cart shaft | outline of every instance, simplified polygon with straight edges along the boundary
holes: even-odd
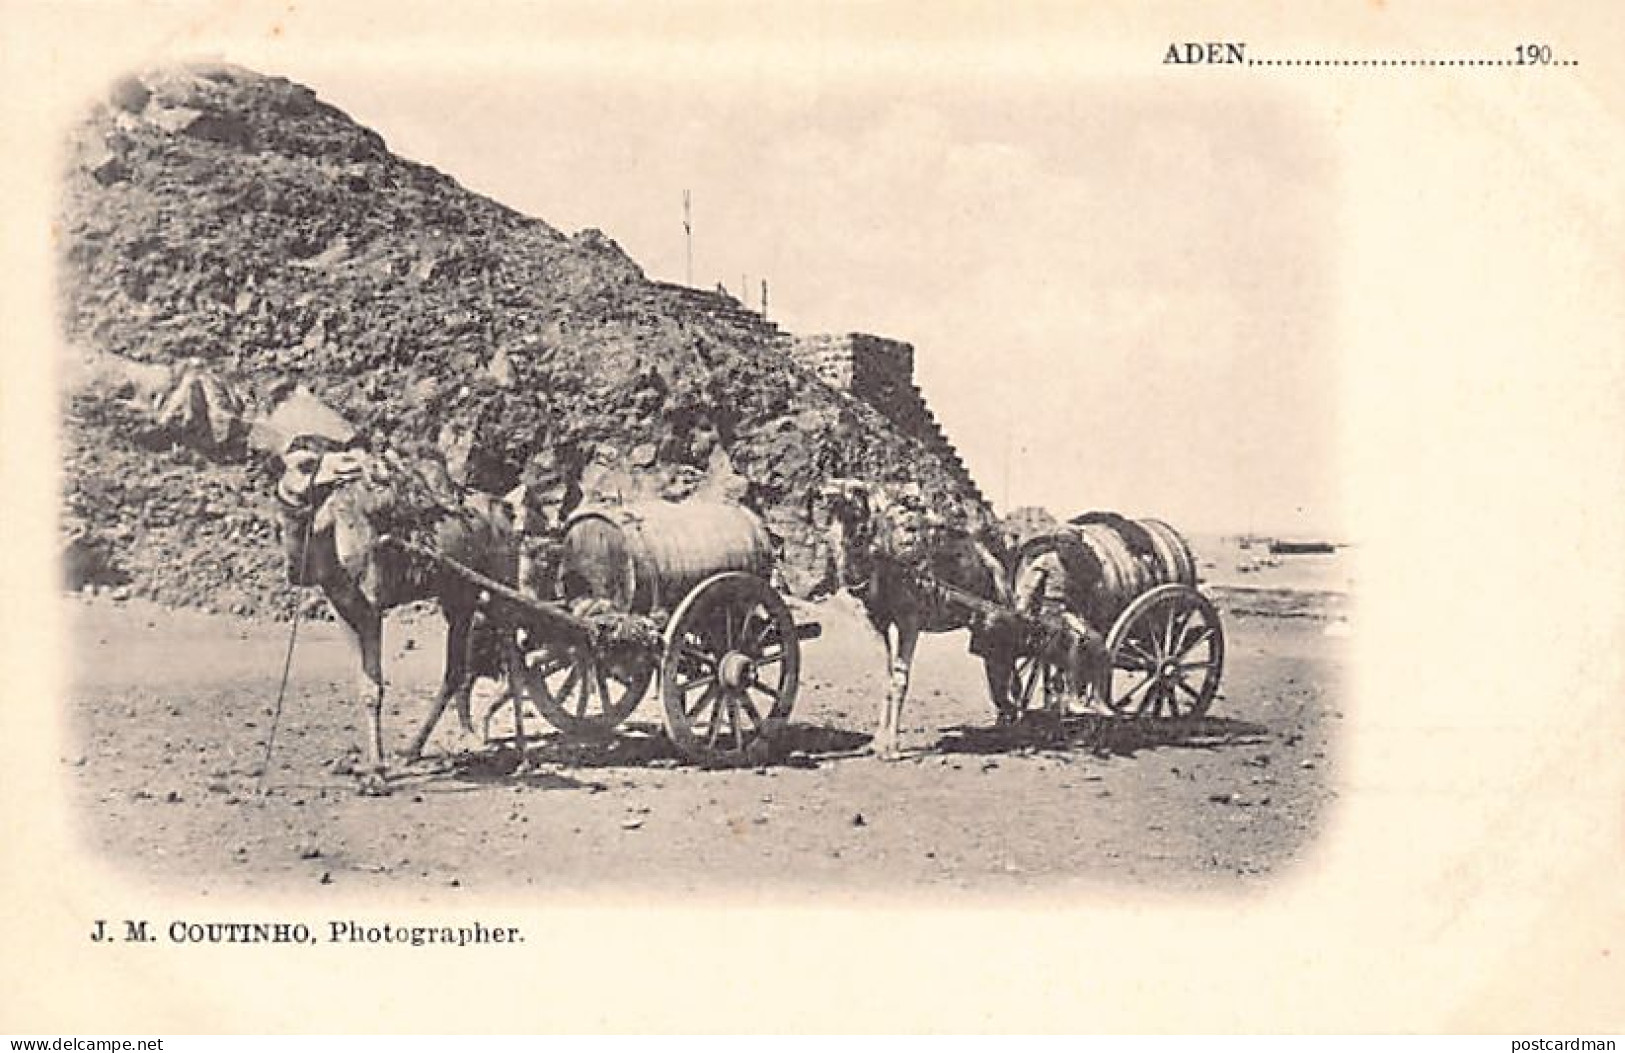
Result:
[[[463,565],[425,546],[386,534],[380,540],[380,544],[391,545],[413,556],[429,562],[438,568],[481,590],[480,606],[487,616],[499,624],[533,629],[549,639],[571,644],[589,644],[592,639],[592,630],[588,623],[564,611],[557,605],[535,599],[507,585]]]

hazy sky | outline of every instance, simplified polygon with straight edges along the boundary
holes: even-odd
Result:
[[[752,305],[768,280],[771,317],[793,332],[865,331],[909,341],[916,347],[916,379],[981,486],[1000,507],[1039,503],[1065,515],[1096,507],[1163,517],[1189,529],[1338,530],[1331,241],[1338,206],[1335,159],[1321,132],[1266,90],[1184,89],[1168,78],[1050,81],[1007,75],[912,79],[764,69],[709,77],[703,68],[656,81],[607,66],[562,72],[508,65],[391,73],[298,62],[269,72],[291,76],[382,134],[392,149],[569,232],[592,225],[609,233],[655,278],[683,280],[682,191],[693,192],[695,284],[748,285]]]

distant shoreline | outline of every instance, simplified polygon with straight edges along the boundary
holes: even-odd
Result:
[[[1224,585],[1211,585],[1204,583],[1202,588],[1225,614],[1279,618],[1303,618],[1321,620],[1345,620],[1352,605],[1351,595],[1346,592],[1270,587],[1255,587]]]

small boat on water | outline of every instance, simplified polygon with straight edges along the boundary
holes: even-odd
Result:
[[[1282,540],[1270,540],[1268,551],[1273,555],[1335,554],[1335,546],[1332,542],[1320,541],[1304,541]]]

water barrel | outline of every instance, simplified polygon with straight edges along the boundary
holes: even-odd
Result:
[[[1158,585],[1176,583],[1193,587],[1197,584],[1195,560],[1188,545],[1180,534],[1165,522],[1155,519],[1132,520],[1114,512],[1092,511],[1073,517],[1066,528],[1075,533],[1101,563],[1104,578],[1085,616],[1110,622],[1139,595]]]
[[[585,596],[609,599],[619,608],[636,613],[673,609],[692,588],[707,577],[725,571],[746,571],[768,579],[773,561],[771,543],[763,524],[753,513],[737,505],[691,500],[679,503],[653,501],[577,511],[566,523],[559,574],[563,595],[570,600]]]
[[[1086,617],[1099,628],[1106,629],[1134,599],[1159,583],[1151,565],[1140,548],[1143,537],[1134,529],[1123,529],[1123,524],[1131,522],[1118,517],[1098,518],[1099,513],[1073,521],[1068,527],[1098,561],[1101,568],[1101,580],[1097,589],[1093,591]]]
[[[1177,583],[1195,587],[1197,583],[1196,561],[1186,540],[1167,523],[1156,519],[1141,519],[1136,522],[1149,537],[1155,553],[1161,583]]]

